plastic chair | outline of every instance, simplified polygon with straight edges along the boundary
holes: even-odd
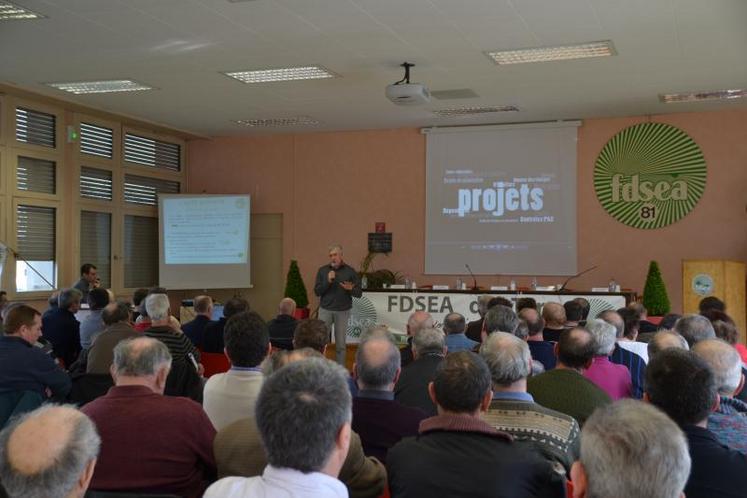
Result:
[[[201,355],[201,362],[204,368],[204,377],[208,378],[214,374],[226,372],[230,369],[230,364],[228,359],[224,354],[203,352]]]

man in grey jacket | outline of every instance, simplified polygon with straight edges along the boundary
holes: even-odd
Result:
[[[336,353],[336,360],[340,365],[345,366],[346,354],[346,331],[352,305],[352,297],[361,297],[362,293],[358,273],[343,261],[343,251],[341,245],[334,244],[329,247],[329,263],[319,268],[315,281],[314,292],[320,298],[319,319],[325,322],[330,329],[334,326]]]

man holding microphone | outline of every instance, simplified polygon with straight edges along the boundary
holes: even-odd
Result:
[[[334,331],[336,350],[336,360],[340,365],[345,366],[346,354],[346,331],[352,305],[352,297],[361,297],[362,293],[359,276],[355,270],[343,261],[343,251],[340,245],[334,244],[329,247],[329,253],[330,263],[319,268],[316,278],[314,289],[315,293],[320,299],[319,317],[331,330],[334,323]]]

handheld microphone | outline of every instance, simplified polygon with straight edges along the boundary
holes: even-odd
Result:
[[[591,267],[586,269],[581,272],[574,275],[565,280],[558,290],[556,291],[558,292],[565,291],[566,289],[566,285],[572,280],[593,270],[599,267],[597,266],[599,265],[595,265]]]
[[[472,290],[477,290],[478,288],[476,278],[469,265],[465,263],[465,266],[471,276],[472,276],[473,280],[473,285]]]

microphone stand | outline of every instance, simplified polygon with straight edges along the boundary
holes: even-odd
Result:
[[[567,292],[566,287],[567,284],[572,280],[593,270],[599,267],[597,266],[599,265],[595,265],[591,267],[566,279],[560,287],[556,292]]]
[[[478,287],[477,283],[476,278],[469,265],[470,264],[465,264],[465,266],[471,276],[472,276],[473,280],[473,285],[472,290],[476,291],[477,289],[478,291]]]

